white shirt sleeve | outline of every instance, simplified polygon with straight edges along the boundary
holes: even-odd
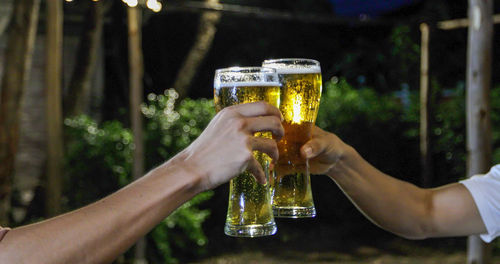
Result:
[[[474,176],[466,180],[460,182],[468,189],[472,196],[487,230],[487,233],[479,235],[487,244],[500,235],[500,165],[495,165],[487,174]]]

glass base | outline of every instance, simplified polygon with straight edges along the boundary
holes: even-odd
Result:
[[[276,234],[277,230],[277,225],[274,222],[270,223],[261,225],[257,224],[253,225],[243,225],[235,226],[226,224],[224,228],[224,233],[229,236],[238,237],[257,237],[268,236]]]
[[[273,207],[273,213],[275,218],[311,218],[316,216],[316,211],[314,206],[310,207]]]

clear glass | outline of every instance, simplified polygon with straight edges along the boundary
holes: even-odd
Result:
[[[256,237],[276,234],[277,229],[272,210],[269,186],[269,183],[263,185],[258,183],[250,172],[246,171],[231,180],[230,185],[228,208],[226,221],[224,231],[226,235],[240,237]],[[217,112],[228,106],[239,104],[261,101],[265,101],[272,105],[278,107],[280,98],[280,84],[275,69],[256,67],[231,67],[233,68],[220,69],[216,71],[214,83],[214,99],[215,107]],[[269,165],[271,161],[270,157],[263,153],[254,150],[254,156],[261,165],[269,182]],[[257,132],[254,136],[272,138],[271,132]]]
[[[311,188],[308,161],[300,156],[300,149],[304,143],[311,139],[311,134],[318,112],[322,88],[322,80],[320,64],[317,60],[306,59],[288,58],[282,59],[267,60],[263,62],[262,66],[276,69],[281,82],[280,109],[284,118],[283,124],[285,131],[285,135],[278,144],[279,152],[279,159],[272,174],[270,182],[271,188],[273,212],[275,217],[295,218],[316,217],[316,211],[314,205]]]

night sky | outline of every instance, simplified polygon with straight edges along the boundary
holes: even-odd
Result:
[[[420,0],[330,0],[333,6],[334,11],[337,15],[342,16],[357,16],[361,15],[376,16],[399,8],[419,1]]]

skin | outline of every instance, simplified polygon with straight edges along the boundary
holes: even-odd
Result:
[[[396,179],[380,171],[371,165],[358,154],[355,149],[346,144],[334,134],[326,132],[315,126],[312,139],[301,148],[302,157],[309,158],[311,173],[328,175],[342,190],[359,210],[372,222],[382,228],[403,237],[411,239],[422,239],[432,237],[462,236],[485,233],[486,229],[471,195],[467,189],[460,183],[455,183],[431,189],[423,189],[407,182]]]
[[[265,103],[259,102],[228,107],[218,113],[200,136],[190,146],[170,160],[154,169],[138,180],[99,201],[82,208],[42,222],[16,228],[8,232],[0,244],[0,263],[110,263],[126,250],[178,207],[199,193],[224,183],[245,170],[250,170],[261,184],[266,182],[263,170],[257,161],[253,158],[252,151],[256,150],[264,152],[274,159],[278,159],[278,152],[275,140],[253,137],[255,131],[271,131],[278,140],[284,133],[281,124],[281,115],[278,109]]]

